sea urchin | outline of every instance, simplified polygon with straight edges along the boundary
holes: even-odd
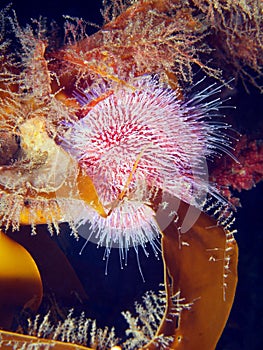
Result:
[[[178,92],[159,84],[155,78],[144,77],[135,80],[127,86],[120,86],[105,94],[106,87],[101,88],[105,97],[93,106],[82,119],[72,125],[64,136],[63,145],[77,160],[93,181],[100,199],[108,210],[108,218],[101,217],[94,210],[87,208],[86,219],[81,222],[89,221],[90,226],[89,233],[85,236],[110,250],[114,246],[126,251],[131,246],[143,246],[150,241],[156,253],[154,238],[159,231],[158,224],[155,220],[155,213],[151,205],[156,189],[161,189],[162,193],[167,193],[193,205],[198,206],[198,200],[208,192],[214,191],[207,181],[207,171],[204,163],[207,157],[212,156],[230,145],[221,129],[228,127],[223,123],[212,122],[211,117],[218,114],[218,108],[223,102],[219,99],[211,98],[219,88],[208,88],[198,93],[191,99],[187,101],[181,99]],[[86,98],[79,99],[84,104],[93,98],[91,93]]]

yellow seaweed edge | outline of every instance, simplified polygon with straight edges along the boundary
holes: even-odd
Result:
[[[0,331],[0,345],[2,350],[9,349],[13,347],[14,345],[18,346],[21,342],[21,346],[25,346],[27,344],[32,346],[33,344],[37,347],[35,348],[40,350],[43,345],[47,350],[46,346],[49,344],[50,348],[58,350],[59,349],[80,349],[91,350],[93,349],[78,344],[68,343],[64,343],[61,341],[57,341],[48,339],[38,338],[34,336],[25,335],[17,333],[1,330]]]

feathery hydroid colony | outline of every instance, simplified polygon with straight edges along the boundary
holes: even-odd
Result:
[[[40,22],[35,22],[33,27],[21,28],[15,19],[10,19],[22,52],[21,59],[13,56],[10,62],[17,60],[16,69],[4,62],[1,78],[3,83],[1,113],[1,128],[19,139],[18,151],[8,164],[2,164],[0,179],[1,203],[0,211],[2,224],[18,229],[21,218],[25,218],[24,222],[34,224],[47,222],[51,231],[53,223],[58,231],[58,221],[66,221],[78,225],[89,221],[90,227],[87,236],[108,248],[115,246],[126,249],[150,242],[157,254],[154,237],[161,230],[155,219],[154,200],[158,189],[198,207],[207,192],[215,192],[207,182],[206,157],[212,156],[222,149],[227,150],[229,143],[221,130],[228,126],[213,121],[222,102],[212,97],[218,88],[209,87],[187,100],[182,100],[181,94],[148,75],[135,78],[131,71],[126,81],[107,74],[99,77],[97,70],[85,83],[88,93],[78,93],[82,81],[76,82],[71,100],[60,90],[53,92],[55,81],[60,84],[58,75],[54,81],[45,55],[48,43],[45,26]],[[92,201],[85,204],[78,188],[79,174],[83,172],[93,181],[99,199],[108,213],[102,216],[103,210],[92,209]],[[84,187],[84,191],[91,192],[91,187]]]
[[[202,207],[203,199],[208,191],[217,196],[215,189],[207,183],[206,158],[222,150],[226,151],[230,144],[222,131],[227,125],[215,123],[212,118],[217,115],[221,102],[211,96],[219,90],[207,88],[188,100],[183,100],[184,92],[170,89],[180,86],[180,81],[192,81],[192,62],[200,66],[202,70],[218,78],[219,71],[204,65],[198,57],[204,50],[203,43],[206,26],[188,10],[188,3],[175,1],[138,1],[131,2],[135,5],[119,18],[115,18],[93,37],[87,37],[79,19],[72,31],[74,41],[59,49],[47,35],[41,21],[33,21],[33,27],[20,28],[16,20],[8,18],[16,35],[19,54],[0,56],[3,63],[0,74],[1,125],[8,134],[8,151],[1,161],[0,184],[1,205],[0,210],[1,225],[18,229],[20,223],[47,223],[52,233],[52,223],[57,230],[60,220],[79,224],[89,221],[90,233],[100,245],[105,245],[107,258],[112,246],[119,246],[122,258],[130,246],[134,246],[137,253],[139,244],[145,249],[145,244],[149,241],[157,254],[155,235],[164,230],[162,243],[171,243],[169,249],[163,245],[163,254],[166,278],[166,289],[171,289],[171,295],[176,295],[177,287],[195,290],[196,283],[188,284],[196,275],[202,282],[202,296],[210,291],[210,285],[195,272],[211,271],[204,276],[218,281],[217,290],[224,288],[230,265],[232,246],[227,232],[216,226],[216,222],[201,214],[198,222],[181,241],[182,220],[187,206],[184,202],[177,211],[164,198],[181,199],[190,204],[187,208]],[[190,262],[204,259],[206,263],[196,267],[201,271],[189,269],[183,272],[184,262],[178,264],[179,274],[185,277],[181,285],[175,270],[174,257],[179,261],[185,252],[190,253]],[[225,257],[207,256],[208,248],[200,236],[208,233],[207,227],[216,227],[212,249],[223,251]],[[168,205],[170,212],[166,227],[157,219],[159,207],[164,210]],[[166,314],[163,319],[164,329],[174,311],[167,295]],[[207,303],[216,293],[212,290],[199,312],[207,315]],[[216,331],[216,337],[221,328],[229,306],[219,308],[223,317]],[[165,341],[182,341],[182,336],[171,333]],[[181,332],[179,319],[174,324],[176,331]],[[233,294],[235,287],[233,282],[229,289]],[[165,233],[166,228],[170,219],[172,223]],[[82,37],[78,43],[78,29]],[[148,78],[155,72],[157,78]],[[168,85],[159,84],[159,79]],[[168,256],[172,250],[173,257]]]

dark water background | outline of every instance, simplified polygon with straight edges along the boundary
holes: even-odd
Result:
[[[239,245],[239,281],[234,305],[228,323],[216,350],[259,350],[263,348],[261,339],[263,326],[263,194],[263,183],[249,191],[244,191],[239,194],[243,208],[238,209],[236,223],[238,231],[236,238]],[[98,323],[104,323],[106,318],[109,325],[117,323],[122,331],[126,326],[119,314],[121,310],[132,309],[134,300],[139,300],[143,292],[150,289],[158,290],[158,283],[162,281],[162,266],[161,261],[157,261],[151,253],[149,259],[140,254],[143,271],[146,282],[144,284],[139,273],[135,254],[130,252],[128,266],[123,271],[119,267],[118,251],[113,251],[110,260],[108,276],[104,275],[105,263],[102,259],[104,249],[97,249],[95,245],[90,242],[82,255],[78,254],[83,244],[82,239],[78,242],[68,236],[68,229],[65,225],[63,236],[57,240],[63,248],[85,287],[89,290],[90,295],[94,295],[99,302],[90,304],[91,313],[90,317],[97,315]],[[83,18],[96,23],[101,23],[100,11],[101,2],[96,0],[47,1],[13,0],[13,7],[16,11],[19,20],[22,25],[28,23],[31,18],[37,18],[41,15],[50,19],[55,19],[61,26],[63,22],[62,15],[64,14]],[[236,116],[237,128],[243,133],[258,135],[263,135],[263,96],[252,87],[249,96],[240,84],[233,99],[237,107]],[[93,287],[94,278],[99,279],[99,284]],[[0,6],[4,7],[8,2],[0,0]]]

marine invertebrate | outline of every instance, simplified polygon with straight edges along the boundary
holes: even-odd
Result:
[[[262,55],[263,45],[262,30],[263,26],[262,15],[262,1],[247,0],[245,1],[236,0],[231,2],[225,3],[217,0],[213,1],[201,0],[193,0],[194,5],[205,15],[208,24],[211,37],[210,44],[216,50],[215,59],[216,64],[221,66],[220,61],[224,62],[222,68],[224,76],[229,73],[242,79],[244,86],[248,90],[247,82],[251,83],[262,91]]]
[[[240,192],[245,189],[245,190],[249,190],[254,186],[260,181],[262,181],[263,169],[263,155],[262,157],[263,151],[262,140],[248,140],[246,135],[242,135],[242,136],[236,147],[235,152],[236,156],[239,160],[239,163],[236,163],[229,160],[225,160],[225,164],[224,168],[219,166],[211,173],[211,177],[213,181],[224,188],[223,193],[225,197],[232,201],[236,205],[240,205],[239,199],[232,196],[231,189],[236,190]]]
[[[231,228],[233,217],[223,202],[203,201],[203,192],[216,192],[207,182],[203,160],[221,148],[220,141],[224,134],[219,131],[226,125],[209,123],[206,113],[208,107],[213,115],[220,102],[212,99],[205,107],[202,91],[188,103],[184,82],[192,82],[194,67],[198,67],[216,78],[222,78],[219,71],[205,59],[211,51],[211,40],[215,34],[210,14],[202,15],[204,2],[160,1],[133,1],[130,7],[122,6],[123,12],[112,16],[96,34],[87,37],[79,20],[72,26],[67,18],[65,46],[60,49],[53,44],[41,22],[35,21],[31,27],[21,28],[16,20],[9,20],[16,34],[17,43],[23,54],[7,56],[7,44],[0,46],[4,51],[1,75],[1,125],[8,143],[7,152],[1,152],[1,225],[18,229],[21,223],[32,224],[33,228],[40,223],[47,223],[51,232],[59,230],[59,222],[69,222],[76,234],[74,223],[84,222],[88,218],[92,224],[92,234],[98,228],[104,231],[97,240],[106,246],[106,256],[114,243],[121,247],[121,257],[125,257],[125,249],[134,243],[136,248],[152,238],[152,227],[161,234],[167,301],[165,315],[157,332],[146,348],[156,348],[155,340],[163,336],[171,339],[171,348],[186,348],[194,344],[209,349],[214,348],[227,319],[235,292],[236,280],[237,249]],[[159,119],[158,127],[153,123],[154,133],[147,131],[138,113],[134,118],[136,135],[140,136],[141,145],[134,151],[131,118],[123,119],[119,130],[116,126],[121,110],[130,112],[129,105],[134,110],[140,106],[145,116],[149,111],[153,116],[157,110],[178,112],[177,124],[168,114],[167,118],[179,131],[186,131],[184,121],[191,130],[185,142],[176,142],[175,132]],[[192,319],[186,309],[172,318],[174,309],[170,299],[179,291],[191,309]],[[127,153],[121,148],[111,148],[117,134],[133,152]],[[213,317],[214,329],[207,328],[207,315],[213,306],[217,311]],[[239,6],[233,6],[244,12],[244,21],[250,18],[250,11],[244,11],[244,2]],[[229,60],[243,66],[243,62],[229,51]],[[101,121],[116,128],[115,135],[104,129]],[[252,27],[260,28],[260,19],[255,15]],[[216,6],[223,18],[225,9],[222,5]],[[255,71],[259,69],[260,61],[253,59]],[[146,77],[154,74],[159,83]],[[160,144],[166,159],[159,156]],[[147,110],[139,102],[143,96]],[[198,213],[190,221],[188,213]],[[105,137],[105,149],[100,146]],[[84,132],[88,140],[81,140]],[[182,151],[184,157],[175,157]],[[190,141],[194,151],[189,150]],[[203,212],[212,213],[210,217]],[[217,50],[215,56],[220,56]]]
[[[23,59],[14,65],[5,62],[2,66],[0,100],[1,98],[1,145],[5,144],[2,153],[0,183],[1,202],[0,211],[0,218],[2,226],[18,229],[20,224],[29,224],[33,227],[37,224],[48,223],[52,233],[54,228],[58,230],[58,221],[73,221],[69,209],[68,192],[71,191],[76,209],[79,200],[78,196],[81,192],[81,186],[88,178],[82,175],[73,159],[56,144],[54,140],[57,130],[56,124],[60,118],[69,119],[71,107],[61,102],[52,94],[50,76],[44,56],[45,48],[44,42],[34,38],[33,29],[22,31],[16,21],[12,19],[11,24],[17,30],[18,42],[22,45]],[[100,205],[94,190],[92,197],[88,198],[92,191],[84,196],[86,200]],[[76,180],[79,176],[80,190],[76,186]],[[10,62],[15,59],[12,55]]]
[[[178,213],[179,220],[170,224],[163,234],[162,240],[164,256],[166,304],[162,298],[156,304],[147,298],[147,308],[145,312],[140,308],[141,312],[137,320],[139,329],[132,325],[133,317],[126,314],[129,321],[128,340],[123,344],[129,348],[129,344],[143,346],[147,349],[155,349],[159,346],[170,349],[185,349],[199,343],[206,349],[213,349],[217,343],[229,314],[235,293],[236,277],[237,247],[231,231],[226,231],[216,225],[217,221],[202,213],[194,225],[183,235],[180,230],[184,216],[188,210],[188,206],[181,201]],[[27,344],[44,344],[48,346],[63,346],[55,340],[44,340],[22,336],[18,337],[9,333],[2,332],[4,346],[9,339],[10,344],[22,343]],[[78,330],[78,320],[73,318],[66,321],[65,325],[70,323],[71,327],[65,332],[78,343],[77,336],[72,334],[73,328]],[[151,322],[151,318],[145,320],[145,314],[150,313],[156,314],[155,306],[159,310],[157,319]],[[212,314],[213,322],[207,323],[207,316],[212,308],[218,311]],[[231,225],[231,219],[224,218],[226,227]],[[45,329],[50,330],[48,321],[41,329]],[[179,263],[174,265],[175,257]],[[165,313],[162,319],[162,314],[165,308]],[[80,346],[86,341],[82,340]],[[145,327],[141,328],[141,322]]]
[[[159,86],[156,80],[145,77],[129,82],[130,87],[116,87],[115,90],[107,89],[105,93],[96,91],[102,99],[79,121],[72,124],[63,138],[62,146],[77,159],[80,165],[92,180],[97,189],[99,198],[108,210],[107,219],[103,218],[94,211],[88,210],[83,222],[88,220],[90,224],[90,239],[95,239],[108,250],[113,246],[126,250],[130,246],[145,245],[148,241],[154,246],[154,237],[160,230],[154,219],[153,203],[154,192],[159,189],[197,207],[208,192],[217,194],[208,183],[205,163],[206,157],[212,157],[222,150],[228,152],[229,142],[222,131],[227,128],[227,124],[211,122],[211,117],[215,118],[222,102],[212,98],[219,88],[202,90],[189,100],[182,101],[179,97],[179,92],[164,86]],[[91,103],[87,101],[84,108]]]
[[[66,342],[74,344],[81,344],[83,348],[87,346],[93,349],[107,349],[111,348],[118,343],[118,339],[116,338],[114,328],[110,329],[107,328],[101,329],[96,326],[96,321],[86,318],[84,312],[79,317],[75,317],[72,308],[63,322],[61,321],[57,324],[53,324],[51,319],[49,313],[42,317],[38,314],[33,320],[29,319],[28,322],[28,334],[35,337],[53,340],[53,341]],[[77,328],[79,332],[75,332]]]

